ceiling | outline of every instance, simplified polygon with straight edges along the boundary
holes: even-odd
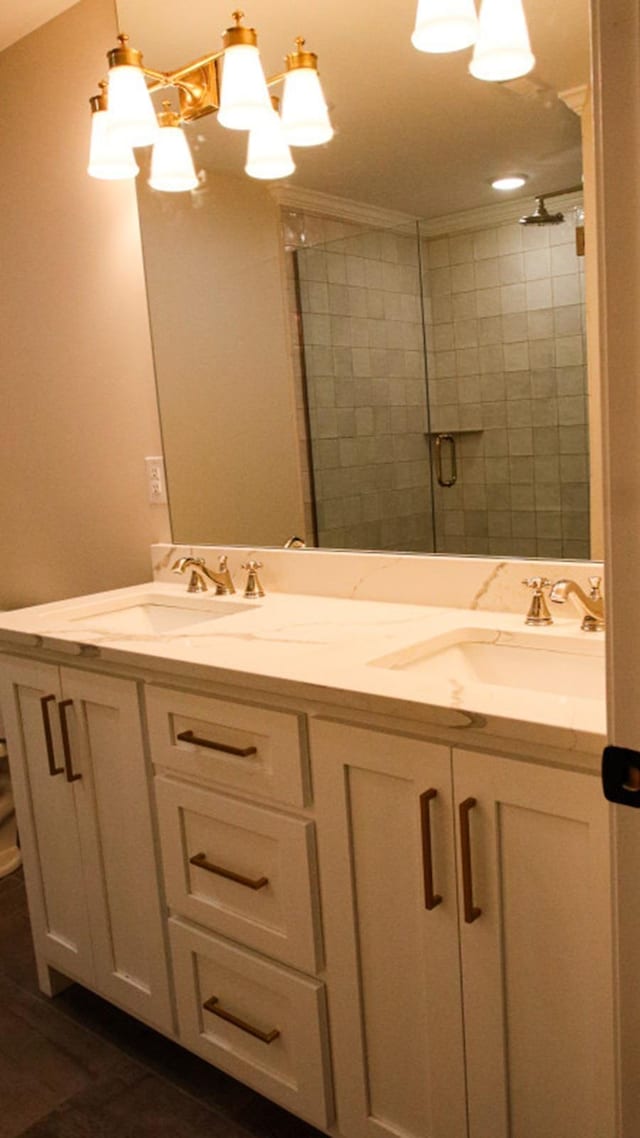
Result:
[[[4,0],[0,6],[0,51],[48,21],[66,9],[72,7],[78,0]]]
[[[586,83],[589,76],[588,0],[524,0],[537,65],[531,76],[512,87],[481,82],[469,76],[467,65],[472,50],[441,56],[418,53],[410,43],[416,0],[351,0],[346,8],[342,0],[250,0],[245,22],[257,28],[263,64],[268,75],[281,71],[283,54],[293,49],[294,36],[305,35],[308,48],[318,53],[321,77],[337,134],[326,147],[294,151],[298,169],[287,182],[418,216],[432,217],[496,202],[489,182],[501,172],[520,171],[530,174],[526,193],[550,191],[581,182],[580,129],[579,119],[557,97],[557,93]],[[191,0],[178,11],[174,0],[117,0],[120,26],[143,51],[148,66],[167,71],[218,47],[220,32],[231,23],[231,8],[218,0]],[[200,165],[242,172],[247,137],[220,127],[212,116],[191,128],[190,137]]]
[[[529,76],[512,84],[489,84],[473,79],[466,70],[471,51],[439,56],[419,53],[410,44],[416,0],[351,0],[347,10],[341,0],[251,0],[245,22],[257,28],[265,72],[276,74],[296,35],[305,34],[308,49],[318,52],[320,72],[337,134],[326,147],[294,151],[298,169],[288,183],[419,216],[432,217],[493,203],[499,198],[489,185],[496,175],[517,171],[530,175],[526,188],[511,196],[526,197],[574,185],[581,180],[580,123],[557,95],[589,81],[589,0],[524,0],[536,66]],[[174,0],[116,0],[120,26],[153,69],[171,70],[219,46],[221,31],[231,23],[231,7],[218,0],[194,0],[177,7]],[[188,127],[198,167],[242,173],[247,136],[222,129],[213,115]],[[0,17],[0,34],[19,36],[71,4],[60,0],[4,0]]]

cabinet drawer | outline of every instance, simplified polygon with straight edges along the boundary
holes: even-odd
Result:
[[[171,907],[196,922],[306,971],[318,970],[317,895],[313,822],[285,816],[265,807],[239,802],[224,795],[165,778],[155,779],[167,897]]]
[[[307,761],[301,747],[301,729],[304,717],[288,712],[279,712],[205,696],[198,696],[159,687],[147,687],[146,700],[153,762],[205,781],[220,783],[248,793],[302,806],[307,798]]]
[[[319,981],[307,979],[215,936],[194,929],[173,917],[169,923],[178,1007],[180,1041],[207,1060],[317,1126],[328,1127],[332,1117],[324,987]]]

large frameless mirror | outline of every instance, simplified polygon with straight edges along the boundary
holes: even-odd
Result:
[[[265,71],[273,73],[299,34],[315,52],[337,135],[325,147],[293,150],[297,171],[273,190],[243,174],[247,136],[222,129],[213,114],[186,127],[201,183],[191,194],[163,194],[148,189],[144,167],[139,179],[139,204],[174,539],[185,542],[280,544],[295,531],[323,547],[576,558],[599,554],[591,538],[588,390],[595,377],[587,368],[581,134],[577,95],[590,78],[587,0],[524,0],[536,65],[531,74],[508,83],[483,83],[468,74],[470,50],[442,55],[417,53],[410,41],[415,5],[366,7],[357,0],[345,35],[343,10],[332,0],[301,13],[293,0],[256,1],[245,21],[257,27]],[[165,0],[118,0],[119,20],[151,67],[169,70],[214,48],[231,13],[197,0],[179,18]],[[523,187],[502,195],[490,186],[495,177],[516,173],[527,176]]]

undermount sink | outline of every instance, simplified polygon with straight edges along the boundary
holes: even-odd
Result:
[[[116,606],[109,608],[100,606],[89,612],[67,618],[67,623],[89,631],[145,636],[166,634],[176,631],[187,631],[193,626],[248,611],[245,605],[188,596],[179,597],[151,597],[133,599],[128,603],[121,602]]]
[[[462,629],[407,648],[391,655],[370,661],[373,666],[418,673],[433,684],[455,684],[465,688],[474,687],[514,688],[559,696],[599,700],[605,698],[605,676],[603,643],[568,637],[544,640],[543,636],[524,633],[506,633],[488,629],[470,628]]]

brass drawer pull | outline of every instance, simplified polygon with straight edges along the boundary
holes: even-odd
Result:
[[[222,1019],[228,1022],[263,1042],[269,1044],[280,1036],[280,1031],[274,1028],[266,1032],[242,1020],[220,1006],[218,997],[212,996],[203,1004],[203,1008]]]
[[[202,738],[196,736],[192,730],[186,730],[177,734],[177,740],[186,742],[194,745],[219,751],[241,757],[247,757],[257,753],[257,749],[254,745],[243,748],[235,747],[231,745],[216,742]]]
[[[431,911],[441,903],[443,899],[441,895],[435,893],[433,885],[433,871],[430,822],[430,801],[438,796],[436,788],[430,788],[420,796],[421,825],[423,864],[425,909]]]
[[[189,859],[190,864],[214,874],[224,877],[253,890],[258,890],[264,887],[268,884],[269,879],[263,876],[256,879],[252,879],[210,862],[207,858],[205,853],[198,853]]]
[[[69,783],[82,779],[82,774],[73,772],[71,751],[67,719],[65,710],[73,705],[73,700],[68,699],[60,702],[58,708],[59,712],[61,733],[63,748],[66,778]]]
[[[48,708],[49,703],[56,700],[55,695],[51,694],[40,698],[43,725],[48,765],[50,775],[54,776],[64,771],[64,766],[57,767],[56,765]]]
[[[469,815],[472,808],[476,806],[477,800],[472,797],[468,797],[459,806],[461,856],[463,885],[464,918],[466,923],[473,923],[482,913],[482,909],[473,904],[473,886],[471,856]]]

